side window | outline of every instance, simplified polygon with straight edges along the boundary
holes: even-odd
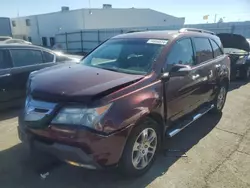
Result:
[[[213,59],[213,53],[212,48],[211,46],[208,38],[194,38],[194,43],[196,51],[196,58],[197,62],[195,63],[199,64],[202,63],[211,59]]]
[[[215,58],[221,55],[223,55],[222,50],[221,49],[215,41],[211,40],[210,39],[211,42],[214,54],[214,56]]]
[[[44,51],[43,50],[44,62],[45,63],[53,62],[54,60],[54,55],[48,52]]]
[[[39,64],[43,63],[43,60],[41,51],[37,50],[23,49],[13,49],[11,50],[10,50],[14,67],[19,67],[32,65]]]
[[[171,50],[171,51],[167,59],[167,64],[177,64],[192,65],[194,64],[193,55],[193,51],[191,39],[187,38],[189,39],[183,39],[176,42]]]
[[[8,51],[6,50],[0,50],[0,69],[4,69],[12,67],[11,66],[11,62]]]

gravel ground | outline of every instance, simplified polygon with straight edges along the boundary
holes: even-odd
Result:
[[[165,154],[160,155],[152,168],[148,173],[141,177],[136,179],[126,179],[117,174],[115,170],[102,171],[96,172],[70,166],[53,160],[37,159],[29,157],[25,149],[18,139],[16,130],[18,110],[13,110],[6,112],[1,112],[0,117],[0,188],[61,188],[116,187],[133,187],[138,188],[143,187],[162,188],[198,188],[202,187],[206,188],[213,187],[218,188],[222,187],[229,188],[233,187],[238,188],[250,187],[250,99],[250,84],[236,82],[231,84],[230,90],[222,116],[215,116],[208,114],[203,117],[195,123],[173,138],[167,141]],[[49,174],[44,180],[39,174],[49,172]]]

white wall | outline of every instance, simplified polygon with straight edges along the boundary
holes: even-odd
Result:
[[[138,9],[132,8],[130,9],[92,9],[90,15],[90,11],[85,9],[84,11],[85,23],[85,29],[104,29],[114,28],[139,27],[151,27],[160,26],[179,25],[183,25],[186,19],[182,18],[178,18],[159,12],[149,9]]]
[[[50,45],[49,41],[49,37],[55,37],[56,34],[61,33],[69,32],[83,29],[84,27],[83,11],[81,10],[74,10],[76,11],[55,12],[57,13],[46,14],[34,16],[15,18],[11,19],[16,21],[16,27],[12,27],[13,35],[21,35],[29,37],[32,37],[32,42],[35,44],[41,44],[41,38],[43,37],[47,37],[48,45]],[[30,26],[26,26],[26,19],[30,19],[31,20],[31,24]]]
[[[47,44],[50,45],[49,37],[56,37],[56,34],[70,32],[78,31],[86,29],[109,29],[128,28],[151,27],[164,27],[174,25],[183,26],[185,19],[183,18],[178,18],[159,12],[149,9],[136,9],[133,8],[129,9],[81,9],[69,11],[61,11],[53,13],[38,15],[24,17],[14,18],[10,20],[16,20],[16,27],[12,27],[13,36],[22,36],[31,37],[33,44],[42,45],[42,37],[47,37]],[[26,26],[26,19],[30,19],[31,23],[31,26]]]
[[[14,28],[12,24],[12,35],[15,37],[22,38],[24,36],[28,37],[32,37],[32,41],[37,42],[35,43],[39,42],[37,26],[37,23],[36,16],[31,16],[27,17],[23,17],[12,19],[10,20],[16,22],[16,28],[15,26]],[[26,26],[26,19],[30,19],[31,24],[30,26]]]

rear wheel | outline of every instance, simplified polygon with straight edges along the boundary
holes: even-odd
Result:
[[[141,175],[147,171],[150,168],[154,161],[160,144],[160,137],[158,126],[156,122],[152,119],[151,118],[147,118],[143,121],[133,129],[130,136],[129,137],[122,156],[119,166],[122,173],[128,176],[137,176]]]
[[[214,100],[214,107],[212,111],[212,112],[217,113],[221,113],[223,108],[225,104],[227,93],[227,86],[226,82],[223,82],[220,86],[217,94],[216,95],[215,99]]]

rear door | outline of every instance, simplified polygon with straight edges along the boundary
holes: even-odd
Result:
[[[195,80],[199,86],[198,90],[196,92],[197,99],[199,100],[197,104],[200,105],[206,102],[210,101],[214,88],[216,80],[216,72],[215,65],[217,61],[218,60],[213,58],[213,52],[211,44],[208,38],[202,37],[196,37],[192,39],[194,45],[195,53],[196,60],[194,68],[196,73],[196,77]]]
[[[213,56],[214,60],[213,62],[213,66],[210,67],[210,72],[214,73],[212,74],[209,80],[209,86],[213,91],[211,95],[209,96],[211,100],[213,99],[216,93],[216,90],[218,86],[217,83],[217,79],[219,76],[219,72],[223,66],[225,66],[223,62],[225,61],[225,56],[221,47],[215,40],[211,39],[210,38],[210,42],[213,50]]]
[[[0,102],[6,102],[10,100],[10,93],[9,93],[11,86],[11,73],[10,69],[12,65],[11,64],[10,56],[8,50],[4,49],[0,49]]]
[[[11,95],[12,99],[17,99],[25,97],[26,89],[26,83],[28,79],[30,73],[33,71],[41,69],[43,66],[43,57],[42,53],[40,49],[27,49],[19,48],[21,49],[16,48],[18,49],[10,49],[10,52],[12,60],[13,67],[11,70],[11,83],[12,87],[10,93],[11,91]]]

